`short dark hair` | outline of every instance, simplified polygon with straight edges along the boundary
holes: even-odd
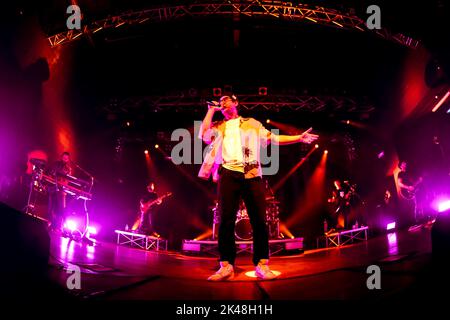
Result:
[[[60,155],[63,156],[65,155],[70,156],[70,153],[66,151],[65,151]]]

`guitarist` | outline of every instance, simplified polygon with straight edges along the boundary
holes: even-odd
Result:
[[[406,225],[411,225],[417,222],[416,212],[417,210],[416,196],[416,192],[418,185],[422,182],[422,178],[419,178],[416,182],[412,177],[408,171],[407,172],[408,165],[406,161],[400,161],[398,166],[400,170],[397,177],[397,181],[399,192],[400,199],[399,204],[401,212],[405,218]]]
[[[156,206],[161,204],[163,200],[158,199],[158,195],[155,191],[155,184],[152,182],[147,185],[147,192],[140,199],[140,212],[141,212],[139,225],[138,230],[139,233],[149,235],[153,235],[158,236],[154,229],[152,222],[152,214]]]
[[[410,175],[407,171],[407,162],[402,160],[399,164],[400,173],[399,171],[398,176],[398,178],[397,178],[400,195],[403,199],[407,200],[411,200],[412,199],[412,195],[415,190],[415,188],[412,179]]]
[[[349,222],[348,220],[350,212],[351,206],[351,197],[352,191],[348,183],[342,184],[340,180],[336,180],[333,182],[334,188],[331,199],[328,201],[334,205],[334,222],[336,229],[340,230],[345,229],[349,227]]]

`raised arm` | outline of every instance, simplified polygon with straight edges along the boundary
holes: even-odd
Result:
[[[219,103],[217,101],[217,104],[208,104],[208,110],[202,122],[199,133],[199,138],[205,141],[205,143],[209,143],[211,142],[209,138],[205,136],[205,134],[208,130],[212,128],[212,121],[215,111],[218,110]],[[216,103],[215,101],[212,102]]]
[[[299,135],[279,135],[271,134],[271,140],[274,144],[281,145],[285,145],[297,143],[301,143],[300,142],[309,144],[313,142],[318,139],[319,136],[315,134],[311,134],[312,128],[310,128],[307,130]]]

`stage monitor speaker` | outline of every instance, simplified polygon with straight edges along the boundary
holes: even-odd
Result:
[[[47,223],[39,219],[23,213],[0,202],[0,216],[2,220],[2,229],[0,232],[0,244],[2,261],[0,263],[1,278],[4,284],[0,289],[0,295],[25,294],[39,288],[41,286],[45,286],[48,272],[48,264],[50,253],[50,237],[47,230]]]
[[[432,228],[431,234],[432,244],[432,255],[434,261],[446,261],[450,260],[450,210],[445,211],[441,213],[437,216]]]

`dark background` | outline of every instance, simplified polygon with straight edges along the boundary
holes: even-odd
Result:
[[[334,178],[348,179],[357,184],[359,193],[366,202],[365,215],[371,217],[389,181],[397,159],[408,159],[416,175],[427,175],[428,188],[434,196],[445,193],[448,187],[450,136],[448,102],[436,113],[430,113],[436,102],[435,95],[448,85],[449,65],[449,29],[444,25],[449,16],[449,5],[441,1],[427,1],[419,5],[404,1],[364,2],[319,1],[323,5],[346,11],[352,8],[358,16],[364,17],[367,4],[379,4],[382,11],[382,25],[394,32],[401,32],[421,41],[422,48],[413,50],[383,39],[368,32],[360,33],[313,24],[242,17],[238,20],[219,18],[186,19],[110,30],[52,49],[44,37],[64,30],[68,1],[20,2],[2,7],[0,66],[0,171],[3,200],[21,209],[27,186],[21,181],[29,150],[40,149],[46,151],[53,162],[61,151],[68,149],[76,162],[95,176],[94,198],[89,204],[91,220],[101,226],[100,235],[107,240],[114,237],[113,230],[133,223],[137,213],[139,197],[150,179],[156,181],[160,193],[170,191],[174,194],[158,210],[155,220],[158,230],[177,249],[183,239],[192,239],[211,227],[215,185],[195,178],[200,165],[175,166],[160,152],[151,147],[157,142],[167,154],[173,145],[167,139],[175,128],[192,128],[194,120],[201,120],[205,112],[185,110],[154,112],[143,103],[118,112],[108,109],[114,98],[118,101],[134,97],[174,95],[191,92],[206,100],[213,99],[212,88],[230,86],[235,94],[257,93],[257,88],[264,85],[270,93],[293,92],[315,95],[334,95],[368,99],[376,107],[372,113],[364,115],[298,111],[242,110],[243,115],[253,117],[263,122],[268,118],[302,129],[312,127],[320,136],[321,150],[314,153],[286,182],[276,195],[280,202],[281,220],[285,221],[297,214],[302,215],[289,228],[294,235],[306,237],[308,246],[315,243],[314,237],[320,233],[327,209],[325,198],[322,205],[305,214],[309,182],[325,148],[329,150],[325,185],[328,190]],[[79,1],[86,22],[129,10],[150,7],[142,1],[106,1]],[[278,175],[266,177],[273,187],[310,149],[300,144],[280,148],[281,166]],[[152,162],[149,172],[144,155],[144,149],[149,149]],[[345,125],[346,118],[361,123],[360,127]],[[382,150],[386,154],[381,159],[377,156]]]

